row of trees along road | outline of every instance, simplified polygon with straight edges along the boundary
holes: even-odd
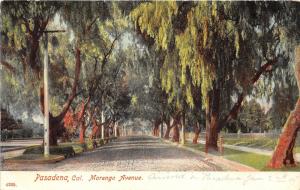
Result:
[[[168,139],[171,128],[173,128],[173,141],[179,141],[179,127],[193,126],[195,133],[194,144],[202,127],[206,129],[206,151],[217,150],[218,133],[230,122],[237,119],[243,103],[247,96],[272,97],[275,104],[272,108],[274,113],[279,109],[276,105],[280,100],[279,92],[276,96],[267,92],[280,91],[289,84],[294,87],[288,90],[297,88],[292,62],[296,62],[293,55],[295,47],[299,42],[299,4],[295,2],[13,2],[3,1],[2,5],[1,52],[1,65],[10,73],[6,75],[10,82],[23,76],[23,82],[33,93],[38,94],[42,103],[43,93],[41,80],[41,57],[43,50],[39,48],[43,33],[48,28],[65,27],[68,32],[55,35],[51,38],[50,53],[51,108],[50,119],[50,144],[56,146],[58,137],[64,134],[65,127],[76,125],[81,131],[80,139],[83,143],[86,129],[91,123],[93,127],[91,138],[95,138],[104,128],[119,120],[130,117],[140,117],[154,122],[153,134],[158,135],[159,125],[165,123],[167,127],[164,137]],[[297,106],[295,111],[289,116],[269,166],[280,167],[285,164],[295,164],[292,152],[299,126],[294,118],[299,116]],[[122,40],[124,35],[131,36],[135,39],[130,42]],[[43,103],[40,109],[43,114]],[[289,101],[289,107],[294,106]],[[283,111],[286,115],[289,109]],[[106,118],[100,117],[105,114]]]
[[[66,127],[64,121],[70,125],[75,124],[75,128],[80,126],[82,143],[88,122],[93,122],[94,128],[107,127],[121,119],[124,111],[119,104],[126,108],[129,101],[126,85],[123,80],[124,72],[118,57],[113,55],[117,53],[117,44],[126,28],[127,24],[116,4],[111,2],[13,2],[4,1],[2,5],[3,14],[1,15],[3,23],[1,31],[2,56],[1,64],[11,73],[7,73],[9,81],[21,80],[19,75],[24,75],[23,80],[19,83],[31,83],[30,87],[26,85],[13,86],[15,82],[11,83],[14,88],[26,87],[40,96],[41,110],[44,114],[44,106],[43,101],[44,97],[41,76],[41,58],[43,50],[40,46],[44,32],[49,28],[63,27],[67,29],[66,33],[52,35],[49,53],[50,77],[50,89],[51,102],[49,123],[50,127],[50,145],[57,145],[57,138],[65,134]],[[96,112],[105,112],[106,118],[100,122],[96,121],[100,114]],[[72,103],[78,104],[72,107]]]
[[[280,74],[275,71],[286,66],[290,61],[292,51],[299,41],[299,4],[295,3],[250,2],[148,2],[140,5],[131,12],[131,17],[139,33],[151,44],[156,48],[159,54],[163,56],[160,63],[161,83],[163,90],[168,94],[169,102],[175,101],[180,116],[184,117],[186,109],[184,103],[191,108],[201,106],[205,109],[206,117],[206,149],[217,149],[218,134],[228,121],[236,118],[246,96],[250,94],[264,75],[273,79],[271,83],[275,83]],[[284,128],[286,136],[282,135],[274,155],[270,163],[271,167],[280,167],[285,163],[295,164],[291,151],[294,145],[294,140],[299,127],[295,125]],[[193,93],[199,87],[201,92],[201,104],[195,104]]]

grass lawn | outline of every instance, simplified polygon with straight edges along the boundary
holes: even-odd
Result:
[[[82,153],[84,150],[82,146],[79,142],[68,142],[66,143],[60,143],[59,146],[64,147],[68,146],[72,146],[74,151],[75,151],[76,154]]]
[[[272,158],[269,156],[258,154],[252,153],[226,148],[224,148],[224,153],[223,157],[227,159],[255,168],[262,171],[300,171],[300,167],[299,163],[297,167],[292,167],[284,168],[277,170],[271,169],[266,167],[267,163]],[[185,146],[194,148],[203,152],[205,152],[205,145],[203,144],[196,144],[198,145],[188,143]]]
[[[298,145],[299,146],[295,147],[295,151],[296,153],[300,153],[300,146]]]
[[[12,159],[19,160],[49,160],[53,159],[57,157],[57,155],[50,155],[47,157],[46,157],[42,154],[23,154],[23,155],[16,157],[15,157]]]
[[[75,152],[75,153],[79,154],[77,153],[82,153],[84,151],[84,147],[83,144],[80,143],[79,140],[77,140],[73,142],[60,143],[59,146],[72,146]],[[86,138],[85,141],[85,145],[87,149],[88,150],[92,150],[94,149],[93,144],[93,140],[89,139],[91,138]]]
[[[249,138],[244,137],[238,138],[232,138],[224,137],[224,143],[226,144],[240,146],[245,146],[249,147],[258,148],[269,150],[274,150],[274,149],[277,144],[277,140],[279,139],[273,139],[266,137],[257,137],[253,138],[247,137]],[[295,145],[295,151],[296,153],[300,153],[300,145],[299,143]]]
[[[235,137],[229,137],[225,135],[227,134],[223,134],[224,138],[224,143],[226,144],[240,146],[244,146],[248,147],[257,148],[268,150],[272,150],[272,152],[277,144],[278,139],[277,138],[265,137],[260,136],[256,137],[242,137],[238,138],[237,136]],[[294,149],[296,153],[300,153],[300,140],[297,140],[295,145],[295,149]],[[193,138],[194,134],[190,132],[191,133],[186,133],[186,138]],[[201,133],[200,135],[200,139],[205,139],[205,135],[204,137]]]
[[[64,155],[66,157],[73,156],[77,154],[79,154],[87,150],[93,150],[94,148],[93,144],[93,140],[89,139],[85,139],[85,144],[82,144],[78,141],[59,143],[58,146],[50,146],[50,152],[52,152],[52,154]],[[34,155],[32,156],[39,155],[43,155],[43,147],[40,146],[42,145],[35,145],[33,146],[27,147],[25,152],[22,154],[26,156],[25,157],[29,155]],[[101,140],[98,142],[98,146],[104,144],[103,140]],[[22,157],[20,157],[20,159],[25,159]]]

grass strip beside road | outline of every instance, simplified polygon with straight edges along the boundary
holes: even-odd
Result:
[[[266,167],[267,163],[272,158],[269,156],[253,153],[236,150],[235,150],[228,148],[224,148],[224,153],[222,156],[219,152],[211,153],[217,156],[221,156],[224,158],[233,161],[252,167],[261,171],[300,171],[300,167],[299,163],[296,167],[287,167],[280,169],[271,169]],[[205,152],[205,145],[203,144],[198,144],[186,143],[185,146],[193,148],[200,151]]]
[[[251,136],[246,137],[244,136],[238,137],[238,135],[232,137],[223,133],[222,134],[224,140],[224,144],[232,145],[237,146],[243,146],[252,148],[256,148],[266,150],[273,151],[275,148],[277,144],[278,140],[278,138],[267,137],[261,136],[255,136],[251,137]],[[300,140],[296,140],[295,149],[294,147],[295,153],[300,153]],[[192,139],[194,136],[194,134],[190,132],[187,132],[186,135],[187,140],[188,138]],[[205,138],[204,134],[200,134],[200,139],[205,139]]]

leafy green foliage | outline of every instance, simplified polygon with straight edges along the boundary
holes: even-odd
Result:
[[[75,156],[75,152],[72,146],[59,146],[55,147],[50,147],[50,154],[60,155],[64,155],[66,158],[69,157]],[[27,148],[23,154],[43,154],[44,152],[44,147],[38,146],[33,146],[35,147],[31,147]]]
[[[132,11],[130,15],[135,22],[136,27],[140,27],[140,30],[147,33],[150,37],[154,38],[158,49],[161,48],[164,50],[167,50],[173,34],[172,22],[172,18],[177,12],[177,3],[172,1],[168,1],[166,2],[149,2],[141,4],[140,6]]]
[[[252,100],[248,102],[246,101],[243,106],[242,110],[240,114],[240,119],[248,129],[248,132],[258,132],[267,131],[273,128],[270,118],[267,114],[265,114],[263,109],[261,107],[255,100]]]

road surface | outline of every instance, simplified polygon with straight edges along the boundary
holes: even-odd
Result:
[[[73,170],[80,171],[222,171],[223,169],[206,159],[192,152],[172,146],[161,141],[160,139],[148,136],[129,136],[125,137],[120,137],[117,141],[109,143],[90,152],[86,152],[71,158],[52,164],[13,164],[3,163],[2,170],[41,170],[52,171],[50,170],[67,171]]]

